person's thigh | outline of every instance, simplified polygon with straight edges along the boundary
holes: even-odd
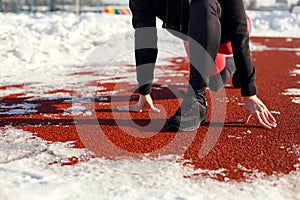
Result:
[[[165,21],[167,9],[166,4],[167,6],[167,0],[153,0],[154,2],[154,6],[156,17],[157,17],[163,21]]]

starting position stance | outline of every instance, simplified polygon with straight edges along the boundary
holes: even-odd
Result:
[[[235,67],[239,77],[239,82],[244,102],[245,114],[244,123],[248,122],[251,116],[255,116],[261,125],[266,128],[276,127],[276,121],[268,109],[256,95],[257,91],[255,80],[255,69],[252,60],[249,47],[249,33],[247,29],[247,20],[244,7],[242,0],[134,0],[130,0],[130,6],[133,16],[133,26],[135,29],[135,52],[137,71],[137,78],[139,85],[138,91],[140,95],[138,103],[134,105],[118,107],[119,110],[127,110],[141,112],[145,107],[149,107],[153,111],[159,111],[153,104],[152,99],[150,95],[154,73],[154,67],[158,53],[157,46],[156,17],[160,18],[164,22],[163,27],[171,31],[176,31],[188,36],[184,40],[189,39],[190,59],[190,72],[188,92],[185,96],[181,105],[169,121],[168,128],[172,130],[188,131],[192,131],[197,129],[205,119],[206,115],[207,107],[205,96],[205,91],[208,86],[215,91],[221,88],[215,85],[210,75],[214,65],[208,60],[216,60],[217,54],[220,49],[220,45],[231,42]],[[200,52],[199,45],[206,50],[208,56],[199,56]],[[234,72],[235,69],[230,71],[229,76]],[[224,71],[229,69],[225,66]],[[223,81],[226,84],[227,79]]]

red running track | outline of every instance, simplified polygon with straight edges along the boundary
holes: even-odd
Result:
[[[63,109],[70,108],[71,104],[64,103],[64,99],[31,101],[37,105],[38,113],[20,116],[8,115],[1,117],[0,125],[3,129],[6,125],[36,133],[36,135],[50,142],[58,142],[75,141],[75,148],[81,148],[85,147],[94,152],[96,156],[112,159],[127,156],[136,158],[146,154],[155,157],[159,155],[177,154],[182,155],[187,159],[186,164],[191,164],[196,168],[215,170],[224,168],[226,177],[236,180],[242,180],[257,171],[269,175],[280,173],[287,174],[297,169],[295,165],[299,163],[300,139],[300,105],[291,102],[291,96],[286,96],[282,94],[287,88],[299,88],[299,76],[290,76],[290,72],[300,63],[299,54],[295,49],[300,47],[300,39],[272,38],[262,38],[254,37],[252,42],[267,46],[266,50],[253,52],[253,58],[257,73],[257,83],[259,90],[258,95],[271,111],[276,111],[274,115],[279,123],[277,129],[267,130],[259,127],[255,121],[245,126],[237,121],[243,118],[243,109],[240,91],[231,87],[226,87],[227,105],[226,120],[220,136],[216,144],[206,157],[199,159],[199,151],[208,130],[211,110],[208,111],[208,123],[202,125],[196,133],[177,133],[167,132],[163,114],[135,113],[124,113],[115,111],[115,106],[126,104],[126,98],[130,98],[132,103],[137,102],[136,93],[130,89],[119,94],[113,100],[109,95],[105,101],[98,101],[94,104],[89,106],[95,106],[96,113],[89,116],[79,116],[73,117],[63,114]],[[152,95],[156,104],[160,104],[165,110],[167,119],[174,114],[180,102],[171,91],[184,89],[186,85],[176,85],[172,76],[165,79],[160,78]],[[5,96],[0,100],[0,104],[8,105],[25,102],[26,98],[20,97],[24,94]],[[181,59],[174,59],[172,63],[177,65],[176,70],[188,70],[188,64]],[[114,83],[100,85],[105,87],[107,91],[112,90],[116,87]],[[24,86],[15,84],[14,86],[2,86],[0,90],[7,90]],[[126,88],[132,88],[126,83],[121,83],[117,87]],[[78,162],[78,158],[70,158],[70,165]],[[162,84],[166,84],[166,79],[171,80],[168,87],[162,87]],[[73,92],[71,91],[48,91],[52,94],[60,92]],[[216,179],[223,180],[224,176],[220,176]],[[157,133],[157,126],[162,125]],[[147,127],[150,123],[154,126]]]

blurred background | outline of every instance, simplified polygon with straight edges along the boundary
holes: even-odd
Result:
[[[0,11],[3,12],[44,12],[61,11],[78,12],[76,13],[85,12],[100,12],[108,6],[112,5],[117,6],[127,6],[129,0],[0,0]],[[268,11],[277,10],[287,10],[293,12],[296,6],[300,6],[300,0],[244,0],[245,6],[247,10],[270,10]]]
[[[128,4],[128,0],[0,0],[0,11],[3,12],[45,12],[61,11],[80,12],[101,12],[106,6],[111,5],[115,5],[124,6]]]

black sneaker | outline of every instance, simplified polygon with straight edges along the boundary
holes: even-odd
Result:
[[[175,114],[170,118],[168,126],[168,129],[174,131],[192,131],[197,130],[202,123],[205,123],[206,117],[206,113],[207,109],[205,97],[202,97],[201,101],[200,101],[194,97],[189,95],[186,95],[181,105]]]

